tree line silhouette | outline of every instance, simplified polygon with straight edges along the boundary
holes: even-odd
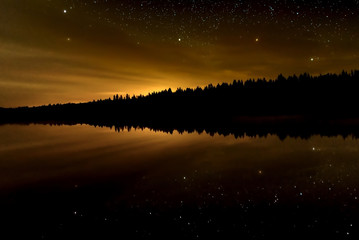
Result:
[[[171,123],[151,122],[128,121],[114,120],[88,121],[84,122],[80,121],[47,121],[35,122],[37,124],[41,124],[53,126],[73,125],[82,124],[103,128],[104,127],[109,128],[117,132],[130,131],[134,131],[148,129],[155,132],[162,132],[172,134],[176,131],[180,134],[187,133],[207,134],[211,136],[217,135],[224,136],[234,136],[235,138],[252,137],[266,137],[270,135],[278,136],[282,141],[288,137],[294,138],[307,139],[315,135],[319,135],[323,137],[332,137],[341,136],[344,138],[350,138],[359,139],[359,120],[352,121],[348,120],[330,122],[316,121],[306,121],[303,119],[284,119],[274,119],[274,121],[268,121],[261,119],[259,125],[257,121],[252,121],[248,119],[245,121],[240,121],[235,123],[230,123],[226,125],[216,124],[194,124],[175,122]],[[18,123],[28,125],[34,122],[18,122]]]
[[[246,81],[235,80],[231,83],[223,83],[215,86],[211,84],[203,88],[198,87],[194,89],[189,88],[185,89],[179,88],[175,91],[171,89],[151,93],[145,96],[115,95],[111,98],[84,103],[77,103],[59,104],[35,107],[5,108],[0,108],[1,118],[0,122],[7,123],[15,122],[64,121],[90,122],[113,121],[144,125],[157,124],[165,126],[169,124],[184,125],[209,126],[223,124],[227,126],[245,121],[248,117],[255,121],[262,119],[266,116],[279,117],[287,116],[291,118],[296,117],[320,120],[333,120],[359,117],[358,105],[359,101],[359,70],[354,70],[349,73],[344,71],[340,74],[329,74],[317,76],[312,76],[306,73],[296,76],[285,77],[281,74],[275,80],[257,79],[250,79]]]

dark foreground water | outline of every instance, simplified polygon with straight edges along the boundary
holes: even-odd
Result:
[[[265,239],[271,237],[285,237],[292,239],[315,238],[358,239],[359,219],[359,140],[350,138],[313,136],[309,139],[289,138],[281,141],[277,136],[236,138],[232,136],[225,137],[217,135],[155,132],[148,129],[117,132],[108,128],[97,128],[85,125],[65,126],[33,125],[5,125],[0,127],[0,239],[84,239],[88,238],[107,239]]]

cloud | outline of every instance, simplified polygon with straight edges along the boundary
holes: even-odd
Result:
[[[152,35],[140,31],[136,24],[126,30],[111,22],[99,21],[100,15],[76,7],[63,13],[65,6],[63,1],[23,0],[24,1],[4,0],[0,2],[3,13],[0,17],[0,106],[38,105],[51,103],[75,101],[88,101],[94,98],[106,98],[115,93],[143,94],[168,88],[205,86],[210,83],[230,82],[234,79],[243,79],[263,77],[274,78],[280,73],[287,75],[308,72],[316,74],[357,67],[359,62],[359,45],[356,41],[335,39],[328,43],[310,33],[302,32],[296,29],[284,32],[276,26],[258,25],[249,31],[244,27],[230,29],[225,26],[212,34],[210,41],[203,36],[194,36],[179,42],[172,36],[174,41],[163,41],[162,36],[167,34],[154,31]],[[311,56],[320,59],[314,63],[310,61]]]

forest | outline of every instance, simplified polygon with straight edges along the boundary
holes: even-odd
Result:
[[[331,74],[312,76],[306,73],[287,77],[280,75],[274,80],[258,79],[250,79],[246,81],[235,80],[231,83],[223,83],[215,86],[211,84],[203,88],[199,87],[194,89],[190,88],[185,89],[179,88],[174,91],[170,89],[139,96],[117,95],[107,99],[95,100],[85,103],[78,103],[58,104],[34,107],[0,108],[1,123],[52,121],[95,122],[119,122],[144,125],[149,124],[165,124],[201,125],[223,123],[227,124],[248,119],[262,119],[270,117],[291,119],[296,118],[315,119],[319,121],[326,120],[345,119],[359,117],[358,105],[359,101],[359,70],[354,70],[348,73],[344,71],[339,74]]]

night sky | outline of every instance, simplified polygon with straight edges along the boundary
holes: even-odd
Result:
[[[313,74],[337,73],[343,70],[359,69],[359,1],[293,0],[282,1],[266,0],[251,1],[243,0],[230,1],[192,0],[183,1],[163,0],[144,1],[134,0],[66,0],[0,0],[0,106],[5,107],[87,101],[95,99],[111,97],[114,93],[125,94],[144,94],[169,88],[205,86],[210,83],[231,82],[235,79],[243,79],[263,77],[274,78],[281,72],[286,76],[306,72]]]

